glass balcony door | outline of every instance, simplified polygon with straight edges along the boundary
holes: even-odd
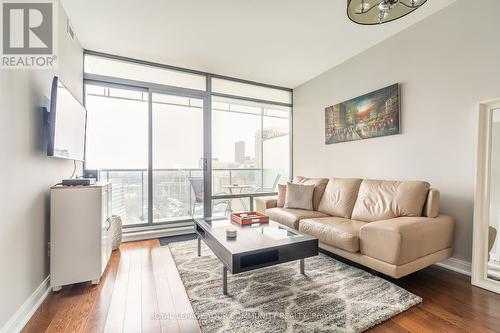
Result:
[[[100,181],[112,183],[112,214],[121,215],[124,227],[148,225],[148,113],[149,105],[147,89],[115,85],[85,82],[85,97],[87,113],[86,156],[85,166],[86,170],[96,170]]]
[[[207,149],[204,145],[205,132],[204,127],[206,97],[185,95],[116,84],[105,84],[87,81],[85,85],[86,107],[88,111],[86,146],[86,171],[97,171],[100,181],[113,183],[112,213],[121,216],[124,227],[144,227],[154,225],[190,221],[196,216],[203,216],[205,204],[205,185],[208,169],[205,165]]]
[[[151,149],[152,181],[151,185],[152,207],[152,224],[192,220],[193,217],[203,216],[205,196],[204,185],[205,168],[204,147],[204,98],[158,92],[151,92],[152,105],[151,122]]]
[[[228,211],[247,211],[252,209],[252,195],[272,194],[277,191],[278,184],[289,180],[290,160],[290,117],[291,109],[288,107],[259,102],[248,101],[236,98],[214,97],[212,101],[212,144],[211,148],[212,156],[212,215],[227,215]],[[216,203],[224,202],[228,203],[227,208],[220,204],[215,208]]]

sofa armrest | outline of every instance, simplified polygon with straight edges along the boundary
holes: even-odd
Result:
[[[435,218],[439,216],[440,193],[438,190],[430,188],[428,193],[425,205],[424,206],[422,215],[428,217]]]
[[[264,213],[266,209],[271,208],[277,207],[277,196],[271,196],[267,197],[256,197],[255,200],[255,209],[257,212]]]
[[[367,223],[360,230],[360,250],[362,254],[372,257],[391,264],[398,265],[406,264],[419,258],[452,246],[454,226],[454,222],[451,217],[444,215],[440,215],[436,218],[422,217],[403,217]]]

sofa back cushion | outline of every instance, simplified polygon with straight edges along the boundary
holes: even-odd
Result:
[[[319,205],[318,211],[332,216],[350,219],[355,204],[362,179],[333,178],[329,180]]]
[[[361,184],[351,218],[355,220],[369,222],[394,218],[399,217],[411,217],[422,216],[423,207],[430,187],[429,183],[421,181],[395,181],[373,180],[364,179]]]
[[[313,200],[313,208],[314,210],[318,210],[319,205],[323,195],[326,187],[329,180],[328,178],[311,178],[299,176],[295,176],[297,177],[294,177],[293,183],[305,185],[314,185]]]

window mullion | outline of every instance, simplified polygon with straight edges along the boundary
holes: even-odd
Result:
[[[153,180],[153,123],[152,100],[152,92],[150,87],[148,90],[148,225],[151,226],[153,225]]]

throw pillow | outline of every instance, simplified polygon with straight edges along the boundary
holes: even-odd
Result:
[[[285,204],[286,192],[286,185],[282,184],[278,184],[278,194],[277,203],[277,207],[283,208]]]
[[[286,188],[285,203],[284,208],[289,208],[309,210],[313,210],[313,196],[315,185],[308,185],[294,184],[290,182],[287,182]]]
[[[300,176],[295,176],[294,179],[293,183],[307,185],[314,185],[315,187],[313,195],[313,208],[314,210],[318,210],[319,205],[326,187],[329,180],[328,178],[311,178]]]

